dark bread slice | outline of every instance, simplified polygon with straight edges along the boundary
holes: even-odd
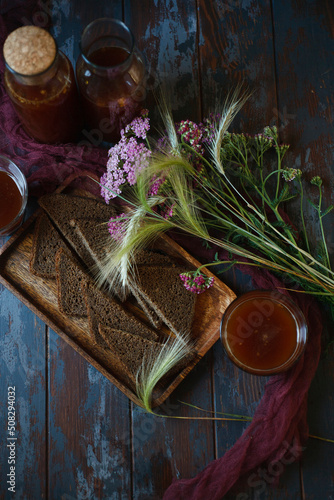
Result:
[[[81,242],[80,251],[81,257],[92,271],[93,274],[97,274],[100,267],[103,266],[107,257],[108,247],[108,241],[111,237],[106,223],[99,223],[90,219],[77,218],[71,219],[70,223]],[[113,282],[111,291],[122,301],[126,300],[129,294],[129,290],[124,290],[122,286],[119,285]]]
[[[138,371],[142,364],[144,358],[149,362],[155,357],[157,357],[161,351],[163,344],[145,339],[139,338],[132,334],[99,324],[99,332],[106,344],[111,350],[109,359],[114,369],[116,376],[125,381],[132,388],[136,391],[136,376]],[[196,353],[192,348],[189,352],[172,367],[169,372],[164,375],[158,383],[163,384],[170,383],[172,377],[176,376],[194,360]]]
[[[161,344],[157,342],[150,340],[116,329],[99,324],[99,333],[110,349],[110,361],[116,376],[122,380],[135,391],[136,389],[136,375],[142,364],[144,357],[149,358],[156,355],[161,350]]]
[[[162,324],[162,321],[160,317],[150,305],[142,295],[140,291],[133,282],[130,285],[130,289],[132,293],[136,299],[139,305],[142,309],[146,315],[151,324],[156,328],[160,328]]]
[[[108,205],[102,200],[87,196],[78,196],[62,193],[53,193],[41,196],[38,201],[39,205],[47,212],[48,212],[51,218],[60,219],[62,225],[67,222],[73,217],[91,218],[109,220],[109,218],[117,216],[115,210],[112,206]],[[64,215],[65,221],[62,220]]]
[[[175,266],[176,264],[173,258],[165,254],[157,252],[153,250],[147,249],[142,249],[136,252],[135,259],[135,267],[142,266],[158,265],[163,266]],[[129,287],[132,293],[143,310],[151,323],[155,328],[159,328],[162,323],[162,319],[151,306],[149,302],[147,302],[146,298],[141,292],[140,288],[137,287],[136,280],[130,279],[130,283]]]
[[[135,258],[135,268],[143,266],[157,265],[165,267],[177,265],[176,261],[170,256],[163,253],[149,249],[141,249],[136,253]],[[131,279],[130,282],[130,289],[132,293],[150,321],[155,328],[159,328],[162,323],[162,319],[151,306],[149,302],[147,301],[145,296],[137,286],[135,280]]]
[[[106,223],[97,223],[97,221],[93,219],[86,219],[79,217],[70,219],[70,226],[76,231],[82,241],[82,242],[89,252],[92,265],[96,264],[98,265],[104,262],[107,255],[107,241],[111,237]]]
[[[70,223],[81,239],[82,245],[88,253],[87,257],[82,254],[82,259],[93,269],[97,269],[104,265],[107,255],[107,240],[111,238],[107,224],[97,224],[96,221],[89,219],[78,218],[70,220]],[[130,290],[131,291],[153,325],[157,328],[161,323],[158,317],[155,313],[140,295],[139,291],[136,290],[135,284],[130,278],[130,286],[126,289],[116,283],[112,283],[112,291],[122,302],[128,298]],[[173,259],[167,255],[149,250],[143,249],[138,251],[135,257],[135,265],[148,265],[152,264],[159,265],[172,265],[175,263]]]
[[[32,249],[30,261],[30,270],[33,274],[38,276],[52,279],[56,278],[55,259],[55,255],[59,248],[66,248],[66,245],[56,228],[53,225],[49,218],[45,213],[41,213],[37,218],[33,236]]]
[[[158,265],[163,266],[175,266],[176,264],[172,257],[149,249],[141,249],[136,252],[134,259],[134,268],[142,266]],[[130,277],[129,280],[129,288],[130,290],[145,313],[150,322],[157,328],[161,327],[162,321],[160,317],[146,300],[145,296],[142,294],[140,289],[136,286],[136,281]]]
[[[171,265],[175,265],[176,261],[170,256],[153,250],[147,249],[141,249],[136,252],[135,257],[135,263],[137,266],[142,265],[161,265],[166,266]]]
[[[92,257],[83,244],[80,238],[71,225],[70,220],[78,218],[84,218],[94,220],[96,224],[106,222],[112,217],[116,215],[114,208],[108,205],[103,201],[88,197],[72,196],[60,193],[55,193],[41,196],[38,201],[40,205],[48,214],[51,219],[64,237],[88,267],[92,264]]]
[[[185,269],[178,266],[166,266],[168,267],[149,265],[151,266],[138,266],[137,273],[138,280],[135,284],[145,299],[161,318],[166,325],[176,334],[189,334],[191,330],[197,296],[185,288],[179,276]]]
[[[89,282],[82,282],[81,286],[84,296],[88,313],[89,328],[92,338],[95,343],[101,342],[101,337],[98,330],[98,326],[100,323],[113,328],[123,330],[128,332],[150,340],[158,340],[157,334],[149,327],[142,322],[135,316],[124,308],[118,301],[100,289]]]
[[[76,316],[87,316],[87,307],[82,292],[81,283],[92,279],[79,263],[78,261],[70,251],[60,248],[56,254],[55,260],[57,284],[58,304],[59,310],[64,314]]]

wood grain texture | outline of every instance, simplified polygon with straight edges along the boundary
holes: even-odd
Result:
[[[49,417],[50,423],[49,446],[49,499],[68,498],[106,498],[110,495],[116,498],[131,498],[131,431],[129,415],[129,400],[100,373],[55,334],[50,330],[49,349]]]
[[[159,98],[159,91],[162,89],[171,108],[175,120],[188,119],[199,120],[201,105],[198,59],[196,0],[170,0],[166,2],[162,0],[145,0],[140,7],[136,0],[126,0],[124,8],[125,21],[131,28],[137,41],[138,46],[145,56],[149,78],[148,83],[148,89],[147,104],[154,119],[159,123],[156,105],[156,94]]]
[[[203,0],[199,0],[199,47],[202,93],[202,106],[205,117],[210,112],[219,111],[226,98],[227,94],[239,86],[245,90],[249,90],[253,95],[233,123],[232,128],[250,133],[259,133],[273,118],[273,111],[276,105],[275,71],[270,1],[227,0],[223,2],[207,2]]]
[[[147,101],[154,118],[158,122],[153,93],[158,91],[160,82],[170,102],[174,118],[178,120],[185,119],[201,120],[201,109],[200,72],[198,56],[198,23],[196,2],[192,0],[186,2],[174,0],[168,2],[158,1],[145,1],[141,8],[133,0],[125,3],[125,19],[132,27],[140,48],[146,57],[151,78],[151,86]],[[174,478],[193,476],[208,464],[214,457],[214,439],[212,422],[157,418],[145,414],[137,408],[132,409],[134,444],[133,498],[139,500],[150,499],[161,499],[165,490]],[[197,411],[180,404],[179,399],[212,410],[211,377],[211,356],[206,356],[161,407],[161,414],[171,416],[195,416]],[[149,16],[144,14],[147,9]]]
[[[162,417],[155,417],[147,414],[137,407],[133,407],[132,415],[134,443],[133,498],[137,500],[159,500],[173,479],[179,478],[192,477],[203,469],[214,457],[213,421],[190,420],[193,416],[197,417],[200,412],[187,406],[185,403],[206,408],[212,408],[212,399],[210,378],[211,358],[209,353],[163,404],[157,411]],[[186,417],[184,420],[173,417]]]
[[[277,114],[279,130],[282,140],[290,144],[291,148],[288,158],[291,165],[302,170],[306,195],[317,204],[318,194],[316,187],[309,184],[312,177],[318,175],[323,179],[323,194],[326,207],[334,201],[333,111],[333,82],[332,73],[334,41],[330,21],[333,17],[333,5],[327,2],[312,1],[304,3],[304,16],[299,15],[299,2],[293,0],[278,6],[274,5],[275,33],[275,48],[277,63],[278,85],[278,107]],[[307,201],[304,205],[304,216],[312,229],[311,244],[313,249],[320,238],[320,228],[315,210]],[[330,216],[323,219],[331,253],[333,253],[334,233],[332,218]],[[293,214],[298,216],[298,210],[292,205]]]
[[[161,416],[148,415],[132,403],[100,372],[7,290],[0,287],[0,323],[1,423],[5,414],[7,385],[14,383],[17,389],[18,403],[18,464],[17,489],[21,498],[80,499],[160,500],[172,479],[191,477],[232,447],[245,428],[244,423],[182,420],[163,417],[208,415],[186,405],[182,401],[212,411],[253,415],[263,393],[265,379],[242,373],[227,359],[219,342],[206,354],[157,411]],[[233,125],[234,130],[260,132],[264,125],[277,123],[281,139],[291,144],[288,164],[304,170],[308,195],[315,201],[317,192],[307,184],[314,174],[324,178],[324,199],[329,203],[334,201],[333,140],[333,100],[334,6],[330,0],[188,0],[98,1],[59,0],[50,2],[40,2],[33,18],[22,6],[22,20],[48,22],[60,48],[74,64],[79,52],[80,33],[86,24],[97,17],[109,16],[124,20],[133,31],[139,48],[145,54],[150,76],[147,103],[155,119],[157,115],[153,94],[163,81],[170,96],[174,115],[177,120],[188,118],[198,120],[214,109],[223,95],[237,84],[243,83],[255,93]],[[233,493],[226,495],[225,499],[314,500],[332,498],[334,489],[333,444],[311,438],[308,442],[301,462],[289,466],[276,486],[266,483],[262,492],[259,486],[247,484],[239,490],[240,497]],[[310,434],[333,439],[333,354],[332,348],[322,358],[309,395],[309,418]],[[253,288],[250,278],[239,271],[232,270],[222,276],[225,283],[238,294]],[[313,211],[304,207],[312,242],[319,240],[319,225]],[[1,433],[1,469],[0,498],[5,497],[6,487],[3,481],[7,454],[4,444],[7,435]],[[324,223],[332,253],[334,246],[333,216]],[[332,317],[324,307],[325,333],[332,332]],[[6,1],[1,7],[10,22],[12,5]]]
[[[312,0],[307,2],[292,0],[273,4],[273,14],[275,30],[275,48],[277,61],[279,117],[279,130],[283,140],[291,144],[289,159],[291,165],[303,170],[305,192],[308,197],[317,203],[317,189],[309,184],[313,176],[318,175],[323,179],[324,208],[334,201],[334,162],[333,147],[334,135],[333,126],[334,94],[333,71],[334,55],[333,23],[334,7],[332,2]],[[333,428],[330,415],[334,415],[333,387],[334,383],[333,368],[333,346],[326,355],[324,354],[309,393],[309,409],[308,420],[311,434],[333,439]],[[334,449],[325,442],[310,438],[302,459],[302,476],[306,499],[330,498],[334,489]],[[314,249],[320,239],[320,228],[315,210],[305,203],[304,214],[310,229],[310,242]],[[332,213],[324,219],[325,230],[330,252],[333,259],[334,226]],[[325,326],[323,337],[328,338],[328,331],[333,331],[333,319],[329,310],[323,305],[322,310]],[[299,15],[302,7],[304,15]],[[298,212],[292,207],[294,215]]]
[[[0,359],[1,381],[0,387],[1,395],[0,403],[1,427],[2,431],[0,439],[1,449],[0,468],[1,472],[0,491],[0,497],[11,498],[7,482],[11,464],[15,467],[16,495],[22,499],[35,498],[46,498],[46,472],[47,454],[46,437],[47,433],[46,412],[46,388],[45,325],[13,295],[0,284]],[[10,455],[8,445],[13,442],[8,440],[8,391],[9,387],[15,387],[15,442],[14,455]],[[14,458],[15,462],[8,463],[9,458]]]

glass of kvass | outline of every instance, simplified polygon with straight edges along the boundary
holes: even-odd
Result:
[[[146,96],[145,83],[146,74],[143,57],[136,47],[133,35],[129,28],[119,20],[107,18],[101,18],[90,23],[83,31],[80,45],[81,53],[76,64],[77,82],[81,96],[86,126],[104,141],[116,143],[120,137],[120,131],[141,111]]]
[[[286,371],[294,365],[304,351],[307,340],[307,323],[301,310],[292,300],[285,295],[276,291],[259,290],[246,293],[240,296],[229,305],[224,314],[221,325],[221,339],[228,357],[240,368],[252,374],[261,375],[271,375]]]
[[[7,236],[13,233],[21,224],[23,220],[27,202],[28,191],[26,179],[20,169],[8,158],[0,154],[0,236]]]

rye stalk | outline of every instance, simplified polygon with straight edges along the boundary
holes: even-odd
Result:
[[[307,234],[307,228],[303,212],[304,198],[300,170],[283,166],[288,146],[280,143],[276,126],[265,127],[262,133],[252,136],[228,132],[232,122],[249,96],[242,96],[237,90],[226,99],[219,119],[207,123],[207,133],[195,123],[187,121],[176,126],[165,105],[161,106],[166,130],[164,145],[151,151],[150,161],[137,174],[136,184],[124,190],[120,196],[124,201],[131,201],[131,208],[126,215],[125,236],[121,241],[114,242],[110,257],[101,275],[118,276],[125,285],[133,263],[132,255],[150,241],[169,229],[176,229],[205,241],[209,245],[213,245],[243,259],[247,263],[269,269],[283,278],[287,277],[305,292],[324,297],[334,306],[334,274],[332,270],[322,219],[333,207],[322,212],[321,178],[311,183],[319,185],[319,203],[313,205],[318,214],[322,241],[322,254],[311,247]],[[300,194],[300,203],[302,227],[299,233],[284,217],[281,206]],[[158,190],[152,194],[152,179],[162,181]]]

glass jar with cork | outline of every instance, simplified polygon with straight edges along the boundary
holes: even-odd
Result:
[[[17,114],[24,128],[29,135],[38,141],[44,143],[63,143],[75,140],[82,127],[80,104],[72,65],[66,56],[57,49],[56,43],[52,36],[45,30],[36,26],[23,26],[9,34],[4,45],[3,52],[6,66],[4,78],[5,87]]]

